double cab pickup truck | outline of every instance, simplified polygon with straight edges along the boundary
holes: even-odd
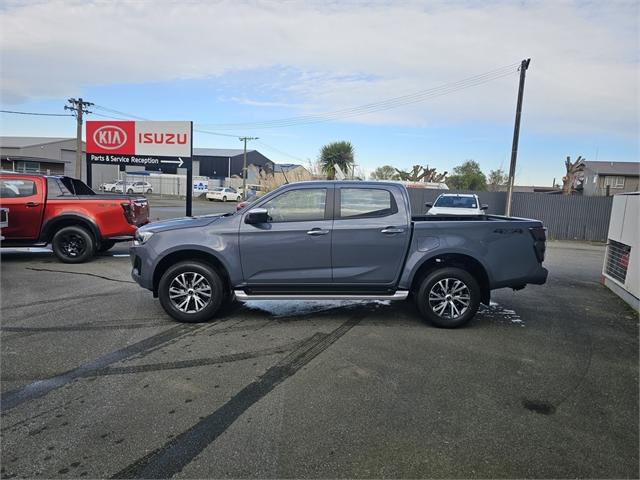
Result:
[[[181,322],[199,322],[211,319],[227,299],[291,300],[357,299],[404,300],[411,294],[423,316],[437,326],[453,328],[463,325],[474,316],[481,303],[489,304],[491,290],[506,287],[521,289],[528,284],[545,284],[547,271],[543,266],[546,236],[540,221],[489,215],[469,216],[412,216],[408,193],[403,185],[389,182],[338,182],[318,181],[288,184],[262,197],[242,210],[229,214],[176,219],[147,225],[137,230],[131,252],[133,279],[156,296],[169,316]]]
[[[2,172],[0,176],[0,206],[9,210],[8,226],[2,229],[2,246],[41,246],[51,243],[55,255],[62,261],[68,263],[82,263],[98,252],[104,252],[114,246],[116,242],[131,240],[139,226],[148,223],[149,208],[146,198],[111,194],[98,195],[80,180],[62,176],[48,176]]]

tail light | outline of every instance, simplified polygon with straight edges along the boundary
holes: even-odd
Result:
[[[122,203],[121,205],[123,209],[125,218],[129,224],[135,224],[135,212],[131,203]]]
[[[546,247],[546,229],[542,226],[537,226],[529,229],[534,241],[534,250],[537,258],[540,263],[544,262]]]

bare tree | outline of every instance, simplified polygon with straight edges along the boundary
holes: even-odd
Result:
[[[562,178],[563,184],[563,195],[571,195],[574,188],[575,181],[578,173],[582,172],[584,169],[584,160],[580,155],[575,162],[572,162],[570,156],[567,156],[565,161],[566,175]]]
[[[507,185],[508,181],[508,176],[501,166],[500,168],[490,171],[487,180],[487,186],[489,191],[499,191],[503,189]]]
[[[401,180],[405,181],[431,183],[439,183],[444,181],[448,172],[438,173],[436,168],[429,168],[429,166],[424,167],[420,165],[414,165],[411,171],[407,171],[396,169],[397,177]]]

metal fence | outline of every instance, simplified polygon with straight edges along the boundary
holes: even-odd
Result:
[[[164,197],[185,197],[187,190],[186,175],[172,175],[168,174],[156,175],[137,175],[133,173],[120,174],[120,180],[125,180],[128,186],[135,182],[139,182],[143,181],[151,184],[152,194]],[[219,186],[217,181],[212,181],[205,177],[193,176],[193,191],[194,197],[206,193],[207,190],[213,186]]]
[[[575,195],[569,196],[553,194],[522,192],[513,192],[512,216],[517,217],[536,219],[542,221],[547,229],[547,235],[549,239],[568,240],[598,241],[606,242],[613,197],[592,197]],[[488,214],[505,215],[506,192],[445,191],[432,189],[408,188],[413,214],[422,213],[426,211],[425,203],[432,203],[441,193],[474,193],[478,195],[481,203],[489,205]]]
[[[512,216],[537,219],[542,221],[547,229],[547,234],[550,239],[597,241],[606,242],[612,206],[613,197],[607,197],[551,195],[539,193],[527,193],[519,192],[513,194]]]

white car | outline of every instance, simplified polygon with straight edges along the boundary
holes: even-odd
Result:
[[[489,206],[480,204],[478,196],[474,194],[440,194],[433,204],[428,203],[425,205],[429,208],[427,215],[473,216],[484,215]]]
[[[241,198],[241,194],[233,188],[229,187],[218,187],[211,190],[206,194],[206,198],[210,201],[214,201],[216,200],[225,202],[228,201],[239,201]]]
[[[100,189],[107,192],[121,193],[125,193],[125,186],[126,188],[126,193],[130,194],[137,193],[144,193],[149,194],[153,193],[153,189],[152,185],[148,182],[141,181],[131,182],[127,182],[126,184],[122,181],[115,181],[110,183],[105,183],[100,185]]]

